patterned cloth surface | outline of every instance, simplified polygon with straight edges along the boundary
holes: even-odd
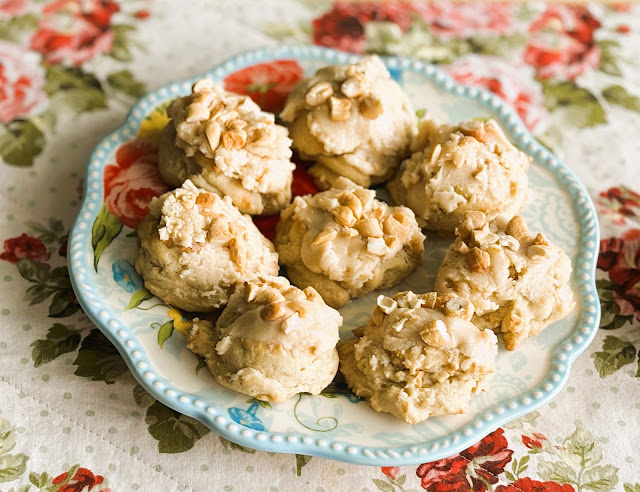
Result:
[[[640,7],[623,4],[578,6],[536,4],[320,2],[308,0],[233,0],[176,2],[149,0],[0,0],[0,248],[0,321],[0,491],[17,491],[270,491],[514,491],[640,491],[640,364],[640,163],[640,61]],[[565,389],[548,406],[501,427],[462,453],[437,462],[405,467],[355,466],[307,456],[257,452],[223,440],[198,422],[161,405],[138,386],[115,349],[82,313],[71,288],[66,265],[66,240],[81,199],[85,167],[91,150],[105,134],[118,127],[136,98],[156,86],[195,75],[236,52],[280,42],[305,42],[356,52],[410,55],[439,64],[458,81],[487,88],[514,106],[527,126],[577,174],[597,202],[602,237],[597,276],[603,315],[600,330],[591,346],[576,361]],[[156,171],[157,155],[152,138],[140,144],[123,147],[104,177],[107,208],[123,225],[136,226],[150,198],[165,191]],[[301,74],[278,63],[238,73],[227,80],[227,88],[250,95],[266,109],[277,110]],[[113,272],[124,286],[128,281],[127,270]],[[164,121],[148,121],[150,136]]]

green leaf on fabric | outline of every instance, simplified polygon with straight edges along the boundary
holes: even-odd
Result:
[[[406,474],[403,474],[393,481],[399,486],[402,486],[406,481]]]
[[[600,49],[600,60],[599,69],[603,72],[615,76],[621,76],[622,73],[617,63],[619,57],[615,50],[620,46],[618,42],[613,40],[601,40],[597,42]]]
[[[54,318],[61,318],[70,316],[79,310],[80,307],[76,300],[75,294],[71,288],[58,290],[54,296],[49,307],[49,311],[48,316]]]
[[[596,285],[600,301],[602,314],[600,324],[600,328],[606,330],[613,330],[621,327],[628,323],[631,323],[633,319],[633,315],[625,316],[619,314],[619,307],[616,301],[615,290],[615,285],[609,279],[596,279]]]
[[[0,19],[0,39],[9,40],[9,41],[20,42],[23,32],[34,30],[37,26],[38,20],[38,16],[32,13],[21,16],[10,16],[5,19]]]
[[[615,84],[617,85],[612,85],[606,88],[601,92],[603,96],[609,103],[621,106],[631,111],[640,112],[640,99],[639,97],[629,93],[623,86]]]
[[[18,261],[17,266],[19,272],[24,279],[33,282],[47,283],[51,275],[51,271],[47,265],[27,258],[23,258]]]
[[[113,89],[133,97],[139,98],[146,93],[146,88],[144,83],[137,81],[129,70],[122,70],[112,73],[107,76],[107,82]]]
[[[581,484],[582,490],[586,489],[598,492],[609,492],[615,489],[618,482],[618,468],[611,465],[603,466],[599,465],[588,469],[584,473],[582,477]]]
[[[56,323],[49,328],[45,339],[40,339],[35,341],[30,345],[32,348],[32,358],[34,362],[34,367],[38,367],[51,361],[64,354],[74,351],[80,343],[81,337],[80,332],[69,325]]]
[[[122,374],[127,372],[127,366],[115,347],[111,343],[98,329],[93,329],[82,341],[78,354],[73,363],[77,368],[74,374],[80,376],[88,378],[93,381],[102,381],[107,384],[111,384],[115,383],[115,379]]]
[[[92,230],[92,244],[94,252],[94,267],[97,273],[100,258],[104,251],[118,235],[121,231],[123,226],[119,219],[108,211],[107,207],[103,204],[93,225]]]
[[[10,482],[18,479],[26,470],[26,464],[29,457],[21,453],[13,455],[11,454],[0,455],[0,482]]]
[[[508,471],[505,471],[505,475],[507,479],[511,481],[515,481],[516,480],[516,476],[512,473]]]
[[[594,95],[588,90],[579,86],[574,82],[565,81],[561,82],[545,81],[542,83],[544,98],[544,103],[548,110],[552,112],[559,110],[565,110],[571,122],[577,126],[582,128],[596,125],[606,123],[606,115],[604,110]]]
[[[136,30],[134,26],[121,24],[119,25],[113,25],[112,27],[114,34],[113,42],[111,52],[108,54],[119,61],[130,61],[132,57],[129,46],[132,42],[129,37],[129,33]]]
[[[9,453],[16,445],[16,434],[15,430],[6,419],[0,417],[0,455]]]
[[[594,360],[594,364],[601,378],[609,376],[625,366],[633,362],[636,356],[636,348],[632,343],[622,340],[614,336],[607,336],[604,340],[602,346],[602,351],[596,352],[591,355]]]
[[[157,342],[162,350],[164,344],[166,340],[170,338],[174,330],[174,321],[172,320],[165,323],[159,328],[157,336]]]
[[[50,97],[50,103],[52,107],[62,106],[75,112],[80,113],[107,108],[107,100],[101,84],[96,76],[78,67],[67,67],[60,65],[47,66],[45,90]]]
[[[623,488],[624,486],[624,492],[640,492],[640,483],[636,483],[635,485],[630,483],[624,483]]]
[[[156,401],[154,397],[149,394],[141,385],[135,383],[133,390],[133,394],[134,400],[138,406],[144,407],[148,407]]]
[[[240,451],[249,454],[255,454],[257,450],[250,448],[246,447],[228,440],[219,435],[219,440],[223,445],[225,449],[227,454],[229,453],[228,449]]]
[[[41,474],[37,474],[32,471],[29,475],[29,481],[35,486],[39,489],[44,488],[48,483],[51,478],[46,471]]]
[[[45,137],[42,131],[30,120],[19,119],[6,124],[0,124],[0,155],[6,164],[22,167],[28,167],[33,165],[34,158],[41,153],[45,143]]]
[[[592,433],[587,430],[578,427],[572,434],[565,439],[563,445],[565,453],[569,461],[583,468],[587,468],[598,464],[602,459],[602,452],[600,446],[596,445],[596,440]]]
[[[37,284],[31,286],[27,289],[23,298],[29,305],[33,305],[41,303],[49,297],[54,291],[54,290],[42,284]]]
[[[296,455],[296,473],[299,478],[301,476],[302,468],[305,466],[311,461],[312,457],[307,455],[297,454]]]
[[[39,239],[48,244],[61,244],[67,240],[68,234],[64,227],[63,222],[53,217],[49,219],[49,225],[48,227],[37,222],[31,221],[25,222],[31,233]]]
[[[383,480],[375,478],[372,479],[372,480],[378,489],[384,492],[395,492],[395,487],[391,484]]]
[[[173,410],[156,400],[147,410],[145,421],[148,426],[148,430],[152,437],[158,441],[158,451],[161,453],[179,453],[191,449],[198,440],[210,432],[206,426],[198,421]]]
[[[141,288],[133,294],[128,305],[125,308],[125,310],[133,309],[140,305],[143,301],[148,300],[154,296],[145,288]]]
[[[577,483],[577,474],[570,466],[565,463],[560,461],[552,462],[546,460],[540,459],[537,465],[537,471],[541,478],[546,481],[552,481],[560,483]]]

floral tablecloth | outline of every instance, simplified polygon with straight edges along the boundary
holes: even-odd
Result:
[[[450,3],[331,3],[307,0],[233,0],[176,2],[151,0],[0,0],[0,268],[0,491],[246,491],[452,491],[613,491],[640,492],[640,220],[640,60],[640,6]],[[513,105],[535,135],[558,154],[587,186],[598,206],[602,236],[597,276],[603,315],[600,329],[591,347],[576,360],[566,388],[547,406],[498,429],[462,453],[437,462],[405,467],[361,467],[304,456],[257,452],[224,440],[199,423],[162,405],[138,386],[115,349],[82,313],[70,285],[66,263],[67,236],[81,199],[85,166],[92,149],[104,135],[119,126],[132,103],[148,89],[198,73],[238,51],[285,41],[312,43],[350,51],[408,55],[438,63],[458,81],[488,88]],[[146,211],[148,200],[166,189],[157,174],[157,151],[152,136],[165,120],[148,118],[137,140],[120,148],[103,181],[107,207],[116,222],[134,228]],[[228,89],[249,94],[266,109],[276,110],[302,74],[294,62],[279,62],[243,70],[224,81]]]

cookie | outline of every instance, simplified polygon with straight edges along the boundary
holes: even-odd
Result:
[[[171,186],[179,186],[188,178],[199,187],[230,197],[232,202],[241,212],[253,215],[266,215],[276,213],[291,202],[291,187],[294,165],[291,161],[291,141],[286,128],[274,123],[274,114],[264,112],[248,97],[227,92],[209,80],[205,79],[194,84],[192,94],[175,99],[168,108],[167,113],[171,119],[162,132],[159,147],[159,168],[162,178]]]
[[[276,275],[279,269],[277,256],[273,244],[263,236],[248,216],[242,214],[233,206],[229,197],[224,197],[199,189],[188,179],[182,187],[165,194],[151,202],[149,214],[138,227],[140,249],[135,262],[136,269],[144,279],[145,288],[170,305],[189,311],[211,311],[226,304],[236,285],[259,275]]]
[[[528,190],[527,171],[531,158],[512,145],[494,119],[486,122],[470,121],[454,125],[437,125],[431,121],[422,122],[418,136],[412,146],[413,155],[402,163],[396,175],[387,185],[393,200],[412,209],[421,225],[427,229],[453,233],[467,210],[483,212],[492,218],[501,217],[507,221],[517,214],[525,204]]]
[[[411,140],[417,130],[417,119],[407,96],[391,76],[379,57],[369,56],[352,65],[324,67],[318,70],[314,76],[299,83],[289,97],[280,117],[290,130],[293,146],[302,158],[316,162],[309,171],[321,189],[328,189],[339,176],[344,176],[364,187],[384,182],[390,178],[402,159],[407,156]]]
[[[341,176],[331,189],[312,196],[296,197],[291,205],[282,212],[280,221],[277,225],[275,243],[281,262],[287,269],[287,275],[295,285],[302,288],[313,286],[330,306],[339,307],[347,303],[351,298],[358,297],[377,289],[387,288],[395,285],[422,263],[424,237],[411,210],[404,207],[391,207],[375,198],[375,192],[357,185]]]
[[[467,408],[472,394],[482,389],[482,382],[494,371],[497,352],[497,338],[491,330],[481,331],[469,321],[473,313],[473,304],[456,296],[439,297],[433,292],[417,295],[412,292],[401,292],[391,298],[381,295],[368,323],[354,332],[358,336],[339,346],[340,370],[350,388],[359,396],[367,400],[375,411],[390,413],[409,424],[421,422],[429,417],[463,413]]]
[[[475,305],[474,323],[481,328],[490,329],[502,334],[507,350],[513,350],[525,339],[539,333],[548,326],[568,315],[576,307],[569,284],[572,269],[570,260],[560,248],[553,244],[541,233],[534,235],[528,229],[524,220],[519,216],[514,217],[504,227],[495,222],[489,223],[486,216],[479,212],[467,212],[457,232],[457,238],[448,250],[436,277],[435,288],[439,295],[453,293],[468,299]]]
[[[229,388],[262,400],[276,403],[281,402],[300,392],[318,394],[333,380],[338,368],[338,356],[336,348],[342,318],[336,310],[326,305],[318,293],[312,288],[302,290],[290,285],[285,277],[261,277],[255,280],[247,282],[233,295],[214,327],[212,323],[204,321],[195,321],[188,338],[188,348],[205,358],[211,372],[219,383]]]

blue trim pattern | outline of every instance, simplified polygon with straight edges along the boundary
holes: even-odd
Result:
[[[421,61],[395,57],[385,57],[384,62],[392,72],[403,71],[413,72],[426,78],[441,90],[459,97],[469,99],[487,108],[500,122],[514,143],[557,177],[572,197],[574,210],[579,220],[580,243],[574,271],[578,287],[577,295],[581,310],[577,326],[553,352],[549,371],[545,379],[534,388],[519,397],[508,400],[479,415],[463,428],[446,436],[418,445],[390,447],[366,447],[343,442],[336,438],[318,437],[293,433],[276,433],[261,430],[259,426],[247,426],[230,417],[227,410],[174,388],[170,382],[158,375],[136,337],[103,300],[94,282],[93,255],[91,244],[91,228],[103,202],[102,177],[107,158],[122,143],[134,137],[143,119],[162,102],[189,92],[192,84],[204,76],[220,81],[229,74],[250,65],[283,58],[321,61],[331,65],[357,62],[359,56],[313,46],[278,46],[259,49],[239,54],[197,77],[164,86],[146,95],[135,104],[121,127],[103,139],[92,154],[87,171],[87,183],[83,203],[70,235],[68,261],[73,286],[83,310],[117,348],[135,377],[146,390],[167,406],[201,421],[223,437],[248,447],[261,450],[312,455],[357,464],[384,466],[414,464],[441,459],[456,453],[475,443],[501,425],[534,410],[550,401],[561,389],[567,381],[571,364],[593,339],[599,325],[600,307],[595,284],[595,270],[599,241],[599,233],[596,212],[588,193],[572,172],[530,134],[514,111],[495,95],[482,89],[460,85],[447,74],[432,65]]]

